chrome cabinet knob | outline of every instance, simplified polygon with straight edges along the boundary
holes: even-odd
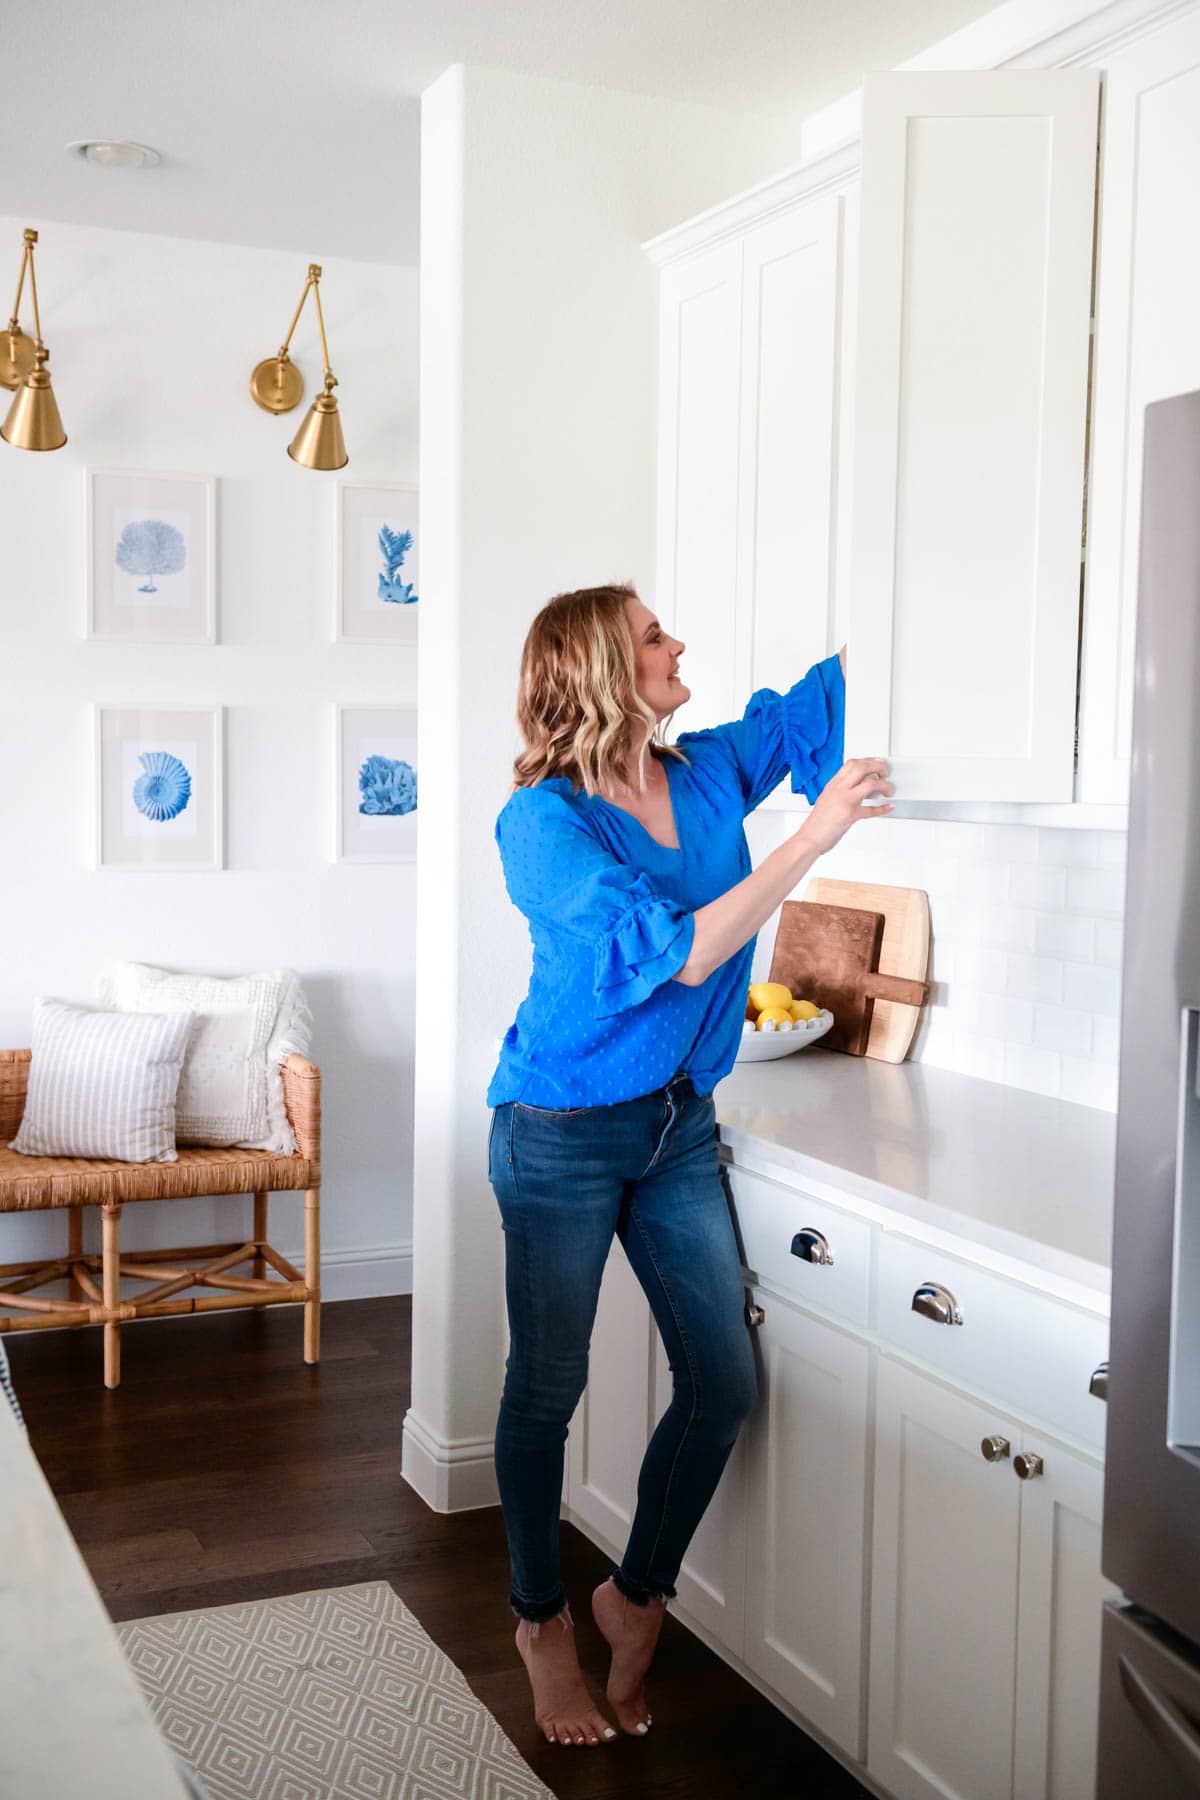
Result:
[[[985,1460],[993,1463],[1008,1458],[1011,1452],[1011,1445],[1008,1439],[1000,1435],[992,1435],[983,1437],[981,1444],[981,1452]]]
[[[763,1307],[754,1303],[748,1303],[745,1310],[745,1318],[747,1325],[753,1328],[760,1326],[764,1323],[766,1315]]]
[[[963,1317],[953,1293],[938,1283],[924,1283],[915,1292],[912,1301],[912,1310],[938,1324],[963,1326]]]
[[[1109,1366],[1107,1361],[1100,1364],[1094,1371],[1089,1382],[1089,1394],[1103,1401],[1107,1401],[1108,1385],[1108,1374]]]
[[[804,1228],[793,1236],[791,1244],[791,1254],[816,1265],[832,1266],[834,1261],[828,1242],[824,1235],[815,1228]]]
[[[1042,1457],[1034,1453],[1021,1453],[1014,1458],[1014,1471],[1021,1480],[1026,1481],[1038,1478],[1043,1474],[1044,1466]]]

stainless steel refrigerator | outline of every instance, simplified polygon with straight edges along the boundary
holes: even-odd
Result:
[[[1104,1608],[1098,1782],[1099,1800],[1191,1800],[1200,1795],[1200,843],[1200,392],[1158,402],[1146,410],[1126,901],[1103,1556],[1103,1571],[1127,1597]]]

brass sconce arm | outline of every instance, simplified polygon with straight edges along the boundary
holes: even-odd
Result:
[[[324,368],[323,392],[319,395],[288,450],[293,460],[307,467],[326,470],[344,467],[348,460],[333,390],[338,383],[331,367],[319,286],[322,270],[320,265],[310,263],[307,278],[284,340],[277,355],[257,364],[250,377],[250,393],[261,408],[276,414],[292,410],[303,396],[304,380],[289,355],[289,346],[310,290],[314,295]]]

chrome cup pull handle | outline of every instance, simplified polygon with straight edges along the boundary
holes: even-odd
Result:
[[[985,1460],[994,1463],[1008,1458],[1011,1452],[1011,1441],[1002,1435],[991,1435],[983,1438],[981,1442],[981,1452]]]
[[[936,1324],[963,1326],[963,1317],[953,1294],[941,1284],[930,1282],[921,1285],[914,1294],[912,1301],[912,1310]]]
[[[1107,1401],[1108,1393],[1108,1361],[1100,1364],[1094,1371],[1090,1379],[1088,1390],[1089,1394],[1103,1401]]]
[[[834,1261],[827,1239],[817,1228],[804,1228],[794,1235],[791,1244],[791,1254],[816,1265],[833,1266]]]
[[[765,1322],[765,1308],[755,1303],[751,1302],[746,1305],[745,1312],[746,1324],[752,1328],[757,1328]]]

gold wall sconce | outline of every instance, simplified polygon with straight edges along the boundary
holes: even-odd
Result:
[[[6,331],[0,334],[0,383],[16,392],[0,432],[5,441],[16,448],[34,451],[50,451],[62,447],[67,441],[46,365],[49,353],[42,341],[33,252],[39,236],[34,228],[24,230],[24,245],[13,315]],[[34,318],[34,336],[32,341],[19,325],[19,313],[26,273],[29,277]]]
[[[288,355],[290,342],[310,290],[314,295],[324,363],[324,385],[288,449],[289,456],[304,467],[325,471],[340,469],[349,463],[334,388],[338,384],[330,366],[319,288],[322,267],[310,264],[307,280],[285,339],[277,355],[258,363],[250,376],[250,392],[257,405],[276,415],[292,410],[300,403],[304,389],[303,377]]]

